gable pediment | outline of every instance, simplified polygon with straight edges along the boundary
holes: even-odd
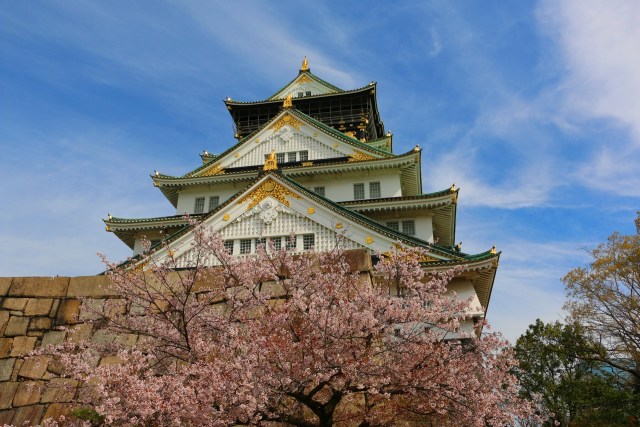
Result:
[[[280,162],[312,162],[316,160],[347,157],[358,161],[389,157],[388,153],[366,146],[358,141],[340,132],[317,123],[303,114],[294,110],[285,109],[277,116],[260,130],[211,162],[193,175],[198,176],[209,176],[223,173],[226,168],[246,167],[263,165],[266,156],[274,152],[281,155]]]
[[[291,181],[277,174],[268,173],[255,181],[252,185],[204,218],[204,224],[219,232],[227,240],[243,240],[269,238],[283,238],[294,233],[299,236],[312,235],[315,249],[321,251],[333,249],[338,241],[344,249],[366,248],[375,253],[383,253],[388,251],[403,238],[398,234],[358,214],[346,210],[325,199],[319,198]],[[171,242],[169,246],[174,255],[185,262],[189,259],[193,238],[192,232],[188,231]],[[436,260],[449,260],[448,256],[434,252],[431,256]],[[166,248],[158,250],[157,256],[161,259],[167,256]]]
[[[301,72],[299,75],[283,88],[282,88],[268,99],[285,99],[289,94],[294,98],[307,96],[320,95],[341,92],[338,88],[322,80],[309,72]]]

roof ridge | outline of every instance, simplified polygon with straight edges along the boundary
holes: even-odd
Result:
[[[307,75],[311,78],[315,80],[319,83],[337,92],[345,92],[345,91],[313,74],[310,70],[301,70],[298,75],[291,80],[272,95],[265,100],[279,100],[285,98],[276,98],[276,96],[289,86],[299,79],[301,75]]]

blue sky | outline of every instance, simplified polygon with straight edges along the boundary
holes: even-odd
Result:
[[[640,3],[631,1],[451,2],[194,2],[6,1],[0,11],[0,166],[4,176],[0,191],[0,275],[90,275],[102,270],[95,252],[102,251],[114,259],[126,258],[130,251],[113,235],[105,232],[101,220],[109,212],[117,216],[142,217],[176,213],[149,178],[154,169],[177,176],[198,165],[201,151],[219,152],[234,143],[231,120],[221,100],[228,96],[238,100],[265,99],[296,75],[302,56],[308,55],[313,73],[348,90],[377,80],[379,106],[386,128],[393,130],[395,151],[404,152],[419,144],[423,149],[424,192],[447,189],[454,181],[460,188],[457,237],[466,253],[481,252],[495,244],[503,253],[488,315],[495,328],[515,340],[537,316],[547,321],[561,317],[564,291],[560,278],[570,269],[588,262],[587,251],[615,230],[630,234],[640,199]]]

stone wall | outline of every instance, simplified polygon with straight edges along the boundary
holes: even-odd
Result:
[[[62,368],[61,363],[43,355],[32,356],[28,354],[35,349],[48,344],[58,344],[68,341],[90,340],[100,343],[105,343],[110,340],[121,340],[130,345],[135,345],[137,337],[133,335],[115,336],[97,328],[94,323],[89,322],[101,308],[118,310],[125,306],[124,301],[110,289],[108,276],[83,276],[79,277],[28,277],[0,278],[0,426],[5,424],[22,425],[38,425],[42,420],[68,414],[80,405],[75,402],[83,391],[81,385],[74,380],[61,378]],[[371,267],[371,260],[367,251],[347,251],[346,257],[352,271],[363,272],[367,277]],[[113,363],[107,356],[97,363]],[[66,327],[68,331],[59,330],[60,325]]]

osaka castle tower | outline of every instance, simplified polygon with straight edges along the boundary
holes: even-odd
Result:
[[[293,252],[322,251],[334,248],[338,240],[344,249],[367,249],[373,256],[387,252],[396,244],[430,249],[424,265],[427,270],[441,271],[462,265],[460,277],[452,283],[459,295],[471,296],[487,309],[500,255],[493,248],[476,255],[464,254],[456,243],[456,211],[459,191],[455,186],[431,193],[422,192],[421,149],[417,146],[406,153],[394,153],[392,133],[385,130],[377,105],[377,84],[372,82],[358,89],[343,90],[312,74],[306,56],[296,77],[266,100],[246,102],[227,98],[224,102],[234,124],[236,143],[217,155],[204,150],[200,166],[179,177],[156,172],[151,176],[153,183],[176,209],[176,215],[166,217],[126,218],[111,216],[104,220],[107,228],[132,249],[134,257],[142,252],[144,238],[151,240],[153,256],[162,259],[170,251],[181,266],[189,266],[192,236],[185,214],[199,219],[221,234],[229,251],[235,256],[245,256],[256,251],[257,246],[268,238],[276,249],[286,246]]]

